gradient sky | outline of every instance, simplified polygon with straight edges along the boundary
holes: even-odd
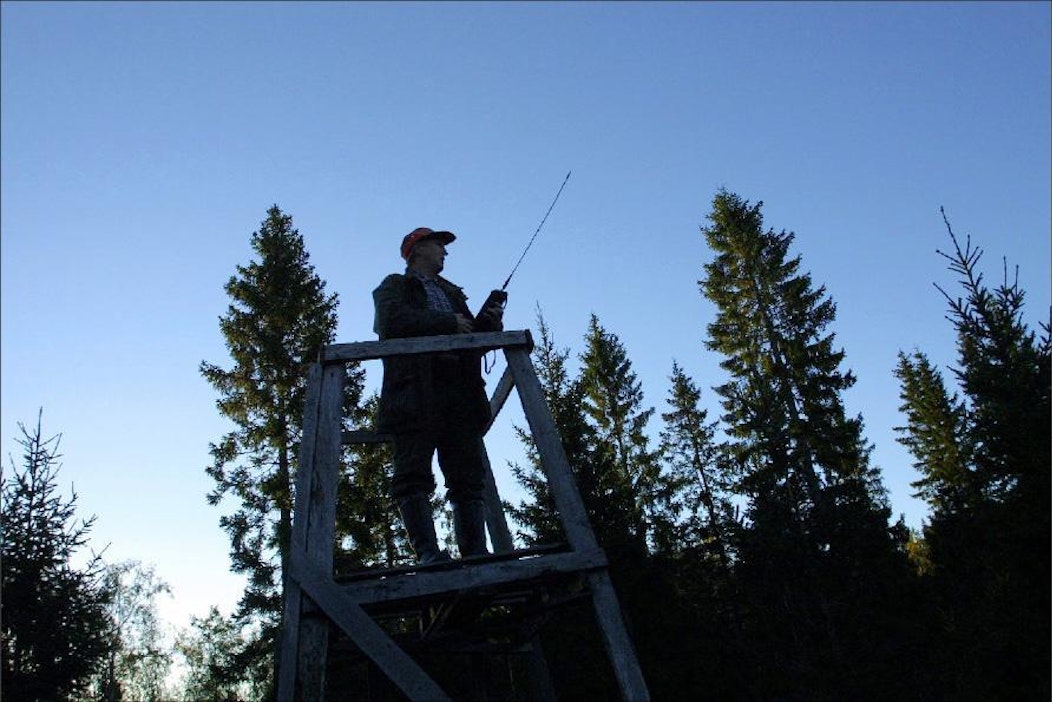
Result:
[[[948,373],[955,361],[954,337],[936,284],[958,290],[936,249],[951,245],[938,209],[986,252],[982,267],[993,285],[1018,264],[1033,327],[1050,309],[1050,82],[1050,3],[887,3],[82,3],[2,2],[1,222],[2,226],[2,363],[0,447],[20,464],[17,423],[34,424],[41,406],[45,433],[62,433],[62,488],[76,487],[81,515],[98,514],[93,543],[110,559],[151,562],[175,592],[162,610],[176,625],[216,604],[229,613],[242,582],[228,573],[227,536],[217,527],[221,509],[206,506],[208,446],[229,428],[214,409],[216,394],[197,372],[200,361],[231,365],[217,323],[229,303],[222,286],[253,255],[248,242],[273,203],[294,217],[318,274],[340,298],[338,341],[373,340],[371,291],[385,274],[402,269],[397,244],[417,225],[456,231],[445,272],[478,303],[505,279],[569,169],[574,171],[562,198],[511,285],[506,328],[534,328],[540,306],[558,344],[579,353],[591,313],[625,345],[650,405],[663,412],[673,359],[697,381],[712,416],[718,416],[719,359],[703,346],[715,310],[697,291],[703,264],[711,258],[699,230],[720,187],[764,204],[765,225],[797,233],[793,252],[839,306],[834,332],[859,383],[845,395],[849,412],[862,414],[895,511],[918,528],[926,506],[910,497],[917,475],[892,428],[903,422],[894,370],[898,350],[922,349]],[[506,465],[522,456],[511,427],[523,423],[512,401],[488,442],[502,493],[515,494]],[[379,365],[369,366],[369,383],[379,383]]]

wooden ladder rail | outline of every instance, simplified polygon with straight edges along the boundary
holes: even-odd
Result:
[[[450,592],[470,582],[504,582],[531,577],[539,568],[585,573],[597,622],[624,701],[649,701],[649,693],[625,626],[602,552],[598,547],[539,380],[529,358],[533,340],[528,331],[509,331],[328,345],[323,349],[319,363],[313,365],[308,379],[290,554],[284,566],[285,594],[278,680],[278,702],[324,699],[329,620],[341,628],[367,657],[411,700],[449,700],[448,696],[361,607],[370,598],[365,589],[338,585],[333,578],[336,497],[341,449],[345,441],[381,441],[385,438],[368,432],[354,432],[347,438],[342,430],[341,400],[345,375],[344,364],[399,355],[467,350],[504,352],[508,366],[490,401],[494,419],[513,389],[517,389],[571,552],[517,562],[470,565],[464,572],[478,571],[460,578],[454,573],[417,573],[411,585],[420,592]],[[489,533],[497,552],[511,551],[513,545],[491,472],[487,470],[485,493]]]

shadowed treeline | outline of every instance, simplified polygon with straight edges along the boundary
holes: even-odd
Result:
[[[730,380],[715,388],[723,413],[710,421],[697,384],[674,363],[659,446],[654,451],[641,427],[650,417],[625,348],[593,317],[575,375],[569,368],[570,350],[555,348],[544,320],[535,359],[598,537],[608,554],[654,699],[838,700],[1045,699],[1048,695],[1049,625],[1049,339],[1036,337],[1022,321],[1023,291],[1011,280],[989,289],[977,267],[982,252],[948,232],[952,248],[941,254],[959,279],[960,293],[944,292],[958,340],[958,363],[951,388],[922,352],[901,353],[897,370],[904,420],[898,434],[915,458],[917,494],[930,504],[930,517],[921,534],[889,521],[891,513],[879,471],[871,465],[861,417],[846,417],[840,395],[855,382],[828,328],[835,318],[835,304],[788,253],[794,234],[763,229],[761,208],[724,191],[716,195],[703,236],[714,256],[700,281],[701,292],[718,306],[705,345],[720,355]],[[584,699],[598,694],[594,672],[581,665],[573,630],[555,623],[545,643],[563,684]],[[516,468],[519,480],[534,499],[514,510],[527,541],[557,538],[542,509],[546,495],[534,454],[530,465]]]

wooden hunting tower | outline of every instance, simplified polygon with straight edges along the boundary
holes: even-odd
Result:
[[[648,701],[649,695],[609,577],[605,555],[598,546],[530,357],[533,342],[528,331],[511,331],[326,345],[308,380],[290,556],[287,568],[278,687],[278,702],[317,701],[336,698],[339,691],[326,689],[326,677],[338,654],[367,658],[405,697],[416,702],[453,699],[413,657],[435,648],[455,647],[481,654],[512,646],[532,656],[536,699],[554,699],[536,632],[555,606],[574,598],[588,596],[623,700]],[[496,417],[513,389],[517,390],[564,531],[566,545],[515,551],[491,471],[487,468],[485,499],[488,530],[495,554],[447,563],[354,573],[350,577],[334,576],[336,496],[342,444],[380,442],[387,439],[368,431],[344,432],[341,404],[346,364],[391,356],[469,350],[483,352],[502,349],[508,365],[491,398],[492,417]],[[416,617],[416,627],[390,626],[390,619]]]

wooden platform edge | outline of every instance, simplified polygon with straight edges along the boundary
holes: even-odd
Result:
[[[322,364],[357,362],[397,355],[475,350],[481,352],[505,348],[525,348],[532,351],[533,343],[532,336],[528,330],[516,330],[516,331],[492,332],[389,339],[381,341],[374,341],[331,344],[323,347],[320,355]]]
[[[337,585],[350,599],[361,605],[379,602],[395,602],[434,595],[539,578],[549,574],[565,574],[602,569],[608,565],[605,553],[598,549],[590,552],[568,552],[510,561],[472,564],[456,570],[409,573],[379,580],[369,580]]]

